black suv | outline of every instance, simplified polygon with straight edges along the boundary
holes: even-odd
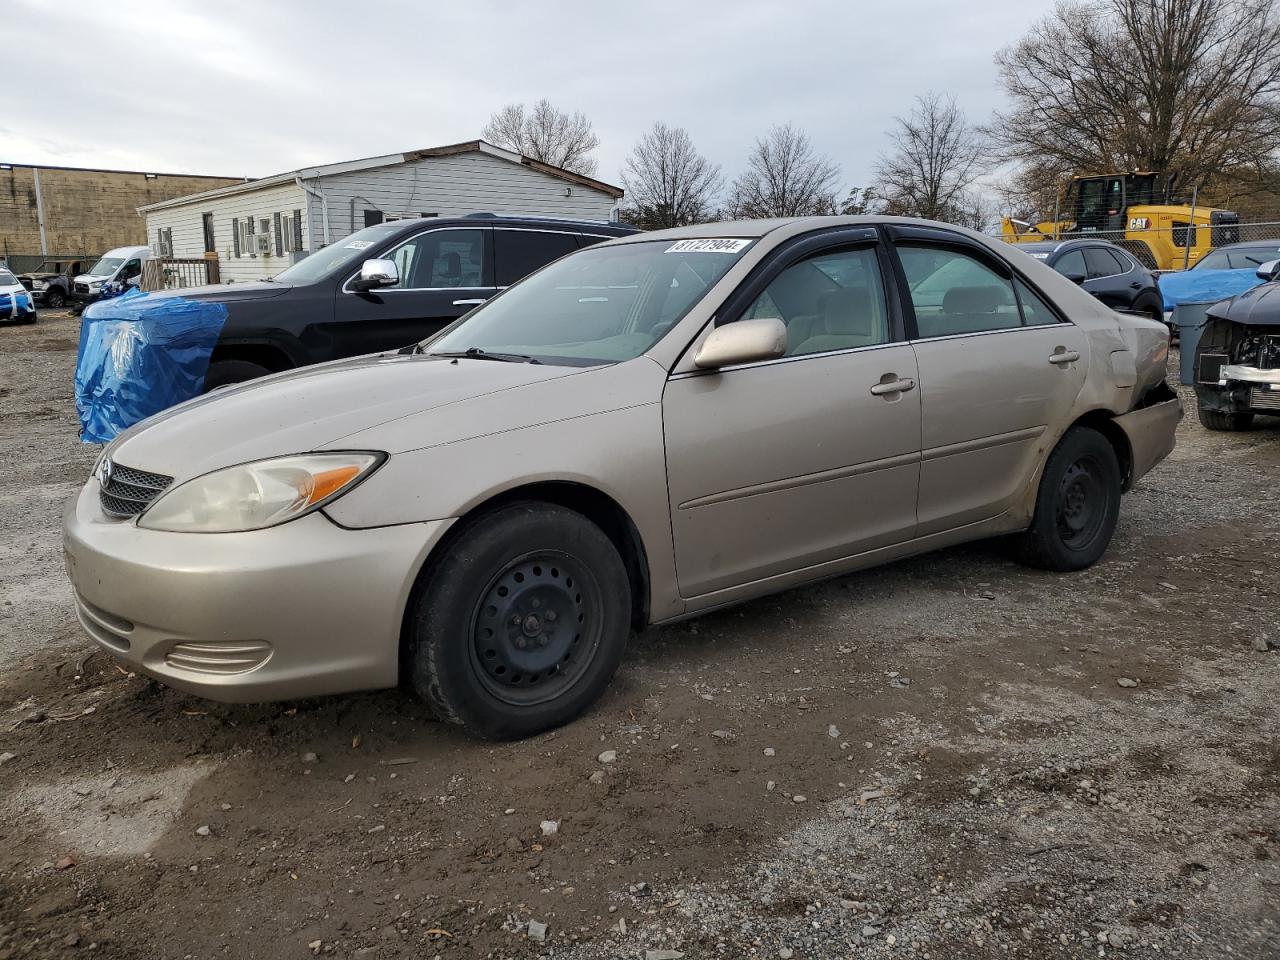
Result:
[[[1017,244],[1015,248],[1030,254],[1077,284],[1113,309],[1145,314],[1159,321],[1164,321],[1163,301],[1158,288],[1156,276],[1123,248],[1102,240],[1079,239],[1056,242],[1049,241]]]
[[[299,366],[402,347],[428,337],[507,286],[561,256],[604,240],[637,232],[633,227],[602,222],[471,214],[465,217],[398,220],[367,227],[319,250],[267,281],[203,287],[153,294],[224,303],[228,312],[204,380],[204,391]]]

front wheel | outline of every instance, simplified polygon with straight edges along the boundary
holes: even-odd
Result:
[[[472,734],[491,739],[513,739],[530,736],[573,719],[602,694],[620,663],[630,627],[630,587],[623,561],[610,539],[585,516],[561,506],[535,502],[510,504],[471,523],[433,565],[409,606],[407,624],[407,668],[413,689],[441,719],[462,726]]]
[[[1224,412],[1208,410],[1202,405],[1198,405],[1198,414],[1201,424],[1208,429],[1218,431],[1241,431],[1249,429],[1253,422],[1253,414],[1249,412]]]
[[[1029,565],[1054,571],[1074,571],[1090,566],[1102,556],[1111,540],[1117,523],[1122,489],[1122,478],[1117,456],[1109,441],[1097,431],[1086,427],[1074,427],[1066,433],[1047,461],[1040,483],[1032,524],[1021,536],[1018,544],[1020,559]]]
[[[271,371],[258,364],[241,360],[222,360],[211,363],[208,368],[202,388],[202,393],[208,393],[221,387],[232,385],[268,375]]]
[[[61,309],[65,304],[66,300],[64,294],[60,289],[55,288],[46,292],[44,299],[46,306],[52,309]]]

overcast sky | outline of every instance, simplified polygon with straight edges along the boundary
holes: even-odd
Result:
[[[489,115],[507,102],[548,98],[559,107],[588,114],[601,140],[598,176],[617,183],[626,154],[655,119],[687,128],[700,151],[734,175],[755,138],[776,123],[792,121],[809,133],[816,147],[841,165],[843,186],[866,184],[895,115],[909,111],[914,96],[931,89],[952,93],[972,120],[983,120],[1001,103],[992,56],[1050,10],[1050,0],[986,0],[979,4],[937,0],[859,0],[571,2],[381,2],[253,0],[63,3],[56,0],[7,0],[9,35],[0,103],[0,161],[256,177],[301,167],[477,138]]]

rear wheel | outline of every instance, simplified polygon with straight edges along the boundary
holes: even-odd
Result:
[[[1253,423],[1254,415],[1249,412],[1224,412],[1207,410],[1203,405],[1198,405],[1198,414],[1201,424],[1208,429],[1218,431],[1240,431],[1247,430]]]
[[[240,360],[220,360],[210,364],[204,380],[202,392],[208,393],[218,388],[262,377],[272,373],[269,369],[256,363]]]
[[[529,736],[571,720],[600,696],[620,663],[630,627],[630,587],[622,559],[608,537],[585,516],[556,505],[528,502],[508,505],[472,523],[438,560],[409,605],[407,667],[413,688],[440,718],[487,739],[512,739]]]
[[[1041,480],[1032,524],[1018,541],[1020,559],[1031,566],[1058,571],[1080,570],[1095,563],[1106,550],[1116,527],[1122,490],[1122,479],[1118,459],[1109,441],[1097,431],[1086,427],[1074,427],[1066,433],[1047,461]]]

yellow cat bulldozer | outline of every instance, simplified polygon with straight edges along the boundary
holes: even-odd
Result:
[[[1169,178],[1159,173],[1136,172],[1125,174],[1074,176],[1052,219],[1034,224],[1008,217],[1002,219],[1001,238],[1013,243],[1093,237],[1109,240],[1125,248],[1151,270],[1178,270],[1190,267],[1213,248],[1239,241],[1239,215],[1206,203],[1173,201]]]

